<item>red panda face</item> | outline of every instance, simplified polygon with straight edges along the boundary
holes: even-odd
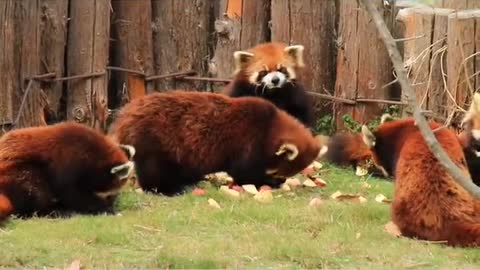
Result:
[[[303,46],[299,45],[292,46],[288,46],[278,43],[263,43],[247,51],[237,51],[234,53],[235,67],[235,74],[243,79],[253,85],[261,86],[263,90],[272,90],[280,88],[293,81],[297,78],[297,73],[300,68],[304,66],[303,61]]]

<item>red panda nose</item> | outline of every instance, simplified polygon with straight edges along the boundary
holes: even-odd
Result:
[[[277,76],[273,76],[271,80],[271,83],[275,85],[276,85],[280,82],[280,78]]]

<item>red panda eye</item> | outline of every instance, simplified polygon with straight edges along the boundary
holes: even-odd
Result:
[[[268,74],[268,72],[264,70],[263,70],[258,73],[258,77],[257,80],[261,80],[262,78]]]

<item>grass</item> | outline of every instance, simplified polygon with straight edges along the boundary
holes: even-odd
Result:
[[[480,263],[480,249],[457,249],[401,238],[396,238],[384,232],[383,227],[389,220],[389,205],[377,203],[374,199],[379,192],[391,199],[393,186],[390,182],[371,178],[361,179],[348,170],[327,166],[321,177],[328,182],[328,187],[310,189],[306,188],[298,189],[293,194],[280,191],[274,193],[274,201],[269,204],[261,204],[250,198],[238,199],[229,198],[207,183],[202,183],[209,190],[206,196],[187,195],[170,198],[146,194],[139,194],[130,190],[124,192],[118,204],[119,215],[101,216],[76,216],[66,219],[35,218],[26,220],[12,218],[0,231],[0,266],[14,268],[66,268],[75,260],[80,260],[83,269],[102,268],[114,269],[125,268],[251,268],[292,269],[319,268],[405,269],[472,268]],[[337,202],[328,197],[337,190],[344,192],[359,193],[368,199],[367,203]],[[317,208],[308,207],[309,200],[317,195],[324,199],[324,205]],[[214,198],[223,208],[215,209],[208,205],[207,198]],[[372,187],[366,188],[365,181]]]

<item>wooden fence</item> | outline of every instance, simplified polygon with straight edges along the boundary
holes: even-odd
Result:
[[[45,124],[70,119],[103,129],[108,125],[112,112],[130,100],[153,91],[163,91],[174,88],[186,88],[194,90],[219,91],[231,77],[234,51],[248,48],[265,41],[282,41],[289,44],[304,44],[306,69],[302,79],[317,101],[319,115],[334,115],[333,125],[338,128],[344,128],[343,115],[350,115],[354,121],[365,122],[379,115],[387,103],[402,107],[401,94],[395,81],[390,61],[371,19],[357,0],[168,0],[1,0],[0,5],[0,122],[2,130]],[[373,0],[382,13],[404,54],[405,62],[424,109],[438,119],[452,119],[452,111],[461,111],[469,101],[470,94],[480,87],[480,9],[480,0],[436,0],[432,7],[413,5],[411,1],[395,1]]]

